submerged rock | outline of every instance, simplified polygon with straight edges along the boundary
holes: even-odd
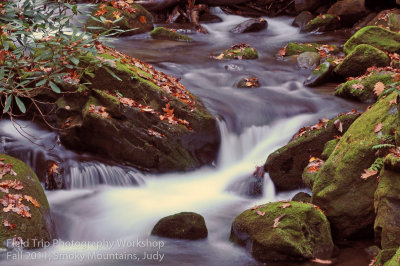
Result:
[[[152,31],[150,32],[150,36],[154,39],[170,40],[179,41],[183,41],[190,42],[194,40],[191,37],[177,33],[176,31],[162,27],[157,27]]]
[[[313,205],[294,201],[289,202],[276,202],[254,207],[243,212],[232,223],[230,239],[233,242],[246,247],[254,258],[263,262],[271,261],[294,260],[303,260],[317,257],[320,258],[330,258],[334,247],[331,236],[329,223],[324,214]]]
[[[304,82],[304,85],[312,87],[315,86],[322,84],[330,79],[332,75],[333,68],[333,64],[327,61],[321,64],[315,69],[313,71],[307,78]]]
[[[156,235],[162,237],[181,239],[195,240],[207,238],[208,232],[204,219],[201,215],[191,212],[183,212],[162,218],[154,227],[151,233],[152,235]]]
[[[237,87],[240,88],[255,88],[260,86],[258,78],[253,76],[254,77],[248,77],[244,78],[238,82]]]
[[[368,68],[372,66],[384,67],[390,65],[390,58],[382,51],[370,45],[366,44],[360,44],[353,49],[345,58],[334,70],[335,74],[336,74],[342,77],[352,77],[359,76],[365,73]]]
[[[0,174],[6,174],[1,178],[0,197],[0,201],[2,208],[0,211],[0,248],[5,247],[12,248],[13,237],[17,242],[24,241],[23,247],[28,248],[43,248],[40,241],[49,242],[55,235],[54,227],[50,213],[50,208],[42,187],[38,178],[31,168],[21,161],[4,154],[0,154]],[[13,169],[6,172],[5,168]]]
[[[303,52],[305,53],[301,53],[297,58],[297,66],[301,68],[312,69],[316,68],[317,65],[319,65],[321,57],[319,53],[313,52]]]
[[[119,12],[122,19],[114,24],[112,23],[103,23],[94,19],[90,17],[89,18],[86,23],[86,29],[90,32],[96,33],[100,33],[112,27],[118,26],[122,30],[128,30],[121,35],[131,35],[138,34],[150,31],[154,28],[153,23],[153,18],[151,14],[145,9],[141,5],[135,4],[127,4],[118,8],[113,7],[110,3],[104,3],[102,4],[98,4],[92,13],[92,16],[100,20],[99,16],[96,16],[96,13],[103,10],[106,12],[100,16],[105,17],[106,20],[111,21],[115,20],[114,12]],[[106,29],[97,29],[97,27],[102,27]],[[91,29],[92,26],[95,29]]]
[[[265,19],[261,18],[253,18],[255,19],[250,19],[243,22],[236,26],[232,29],[231,30],[232,33],[240,33],[253,32],[257,32],[263,30],[267,28],[267,22]]]
[[[340,140],[335,149],[318,172],[317,176],[314,180],[314,184],[312,192],[312,202],[320,207],[324,210],[332,226],[332,230],[336,238],[346,238],[367,229],[372,229],[375,215],[373,207],[374,199],[374,194],[376,187],[376,178],[372,177],[365,179],[361,178],[361,174],[372,165],[376,158],[376,151],[371,148],[380,143],[380,135],[391,135],[396,124],[397,112],[392,113],[392,107],[388,102],[396,98],[395,93],[379,101],[375,105],[360,116],[350,127]],[[382,124],[382,129],[376,132],[375,126],[380,123]]]
[[[356,47],[361,44],[368,44],[377,48],[381,50],[386,51],[393,53],[400,53],[400,34],[395,32],[390,31],[376,26],[368,26],[363,28],[358,31],[345,43],[344,48],[344,53],[348,54],[355,50]]]

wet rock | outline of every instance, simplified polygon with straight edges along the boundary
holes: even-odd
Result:
[[[390,58],[382,51],[370,45],[366,44],[361,44],[356,46],[334,70],[335,74],[342,77],[355,77],[364,74],[367,69],[372,66],[382,67],[390,65]]]
[[[307,23],[302,29],[303,32],[311,32],[316,31],[323,32],[332,31],[341,28],[342,26],[337,16],[336,15],[328,14],[324,14],[318,16],[312,20]]]
[[[227,71],[236,72],[244,70],[244,68],[245,67],[234,64],[227,64],[229,65],[225,65],[225,68]]]
[[[315,69],[307,78],[304,82],[304,85],[312,87],[317,86],[324,83],[329,80],[332,76],[333,67],[332,63],[328,62],[324,62]]]
[[[393,53],[400,53],[400,34],[398,33],[387,30],[380,27],[372,26],[368,26],[361,29],[357,32],[345,43],[344,48],[344,52],[347,54],[351,53],[359,44],[368,44],[377,48],[381,50],[386,51]]]
[[[301,53],[297,58],[297,63],[298,67],[303,68],[310,69],[314,69],[319,63],[321,58],[319,53],[313,52],[303,52],[305,53]]]
[[[248,59],[256,59],[258,58],[258,54],[257,50],[244,43],[240,43],[242,44],[237,44],[226,50],[214,58],[218,60],[227,59],[245,60]]]
[[[162,237],[172,238],[177,239],[182,239],[195,240],[207,238],[208,232],[204,219],[201,215],[191,212],[183,212],[162,218],[154,227],[151,233],[152,235],[156,235]]]
[[[326,142],[341,134],[338,130],[334,123],[338,118],[341,122],[343,128],[342,133],[344,133],[359,115],[358,113],[354,113],[350,114],[344,115],[332,119],[327,122],[318,129],[303,131],[303,134],[290,142],[285,146],[270,154],[264,166],[278,190],[288,190],[297,189],[304,186],[302,179],[302,172],[309,162],[309,160],[312,156],[316,157],[320,157]]]
[[[292,201],[288,202],[275,202],[248,209],[235,218],[231,228],[230,241],[246,247],[253,257],[261,262],[291,260],[305,260],[316,257],[321,258],[328,258],[330,257],[334,247],[331,236],[329,222],[322,212],[310,204]]]
[[[1,180],[2,183],[15,181],[20,182],[21,188],[17,186],[6,188],[3,185],[0,191],[0,201],[3,201],[2,206],[5,207],[12,205],[12,209],[7,212],[3,211],[0,212],[0,219],[1,223],[0,230],[0,247],[13,248],[9,245],[14,237],[20,237],[24,241],[28,241],[24,248],[43,248],[38,242],[42,241],[50,241],[55,235],[54,227],[50,213],[50,208],[45,194],[38,178],[31,168],[21,161],[4,154],[0,154],[0,168],[6,164],[12,164],[12,168],[15,174],[5,174]],[[18,197],[19,194],[20,198],[16,203],[10,203],[9,196]],[[22,204],[26,207],[20,206],[16,207],[16,204]],[[30,218],[22,216],[27,215],[30,214]],[[6,220],[9,225],[3,225]],[[34,200],[28,200],[30,196]],[[25,208],[24,212],[21,211]]]
[[[117,26],[122,30],[129,30],[120,35],[131,35],[138,34],[150,31],[154,28],[153,23],[153,18],[151,14],[145,9],[141,5],[135,4],[131,4],[131,7],[136,11],[132,13],[126,11],[121,9],[117,9],[111,6],[111,2],[104,8],[107,12],[102,15],[105,19],[111,21],[115,20],[113,13],[116,12],[120,12],[122,19],[114,24],[110,23],[104,24],[91,18],[87,19],[86,26],[87,31],[98,34],[104,31],[104,29],[90,29],[90,27],[98,27],[109,28]],[[98,4],[94,9],[91,16],[96,17],[95,14],[100,8],[101,4]]]
[[[327,12],[329,14],[340,16],[340,20],[344,25],[351,26],[356,22],[363,16],[366,14],[365,1],[366,0],[339,0],[331,6]]]
[[[199,23],[200,22],[205,24],[212,23],[218,23],[223,21],[219,16],[212,14],[208,12],[206,12],[200,15]]]
[[[263,30],[267,28],[267,22],[265,19],[261,18],[253,18],[255,19],[250,19],[243,22],[236,26],[232,29],[231,30],[232,33],[238,33],[257,32]]]
[[[393,9],[389,10],[386,10],[382,11],[373,18],[368,24],[368,26],[377,26],[385,28],[390,30],[394,32],[399,32],[400,30],[400,10],[398,9]]]
[[[300,28],[301,29],[310,21],[315,17],[311,12],[307,11],[303,11],[298,15],[297,15],[292,24],[294,26],[296,26]]]
[[[180,34],[173,30],[162,27],[158,27],[156,28],[150,32],[150,36],[154,39],[169,40],[179,41],[183,41],[190,42],[194,40],[190,37],[182,34]]]
[[[311,195],[308,194],[304,192],[301,192],[297,193],[294,197],[293,195],[292,201],[295,201],[307,203],[311,203]]]
[[[377,97],[373,90],[377,82],[382,82],[386,86],[393,82],[392,72],[374,72],[366,76],[361,78],[348,81],[338,86],[335,90],[334,95],[344,98],[358,101],[367,103],[371,103],[377,101]]]
[[[237,85],[238,88],[255,88],[260,86],[258,78],[253,76],[254,77],[247,77],[242,79]]]
[[[295,0],[295,8],[297,12],[308,11],[312,11],[316,9],[323,4],[329,2],[325,0],[321,1],[322,0]]]
[[[290,42],[292,43],[288,43],[284,48],[283,47],[279,53],[282,56],[287,56],[300,55],[301,53],[308,52],[315,52],[324,51],[326,55],[330,54],[334,54],[338,52],[338,49],[336,45],[332,45],[313,43],[298,43]]]
[[[372,177],[365,180],[361,178],[361,174],[370,167],[376,158],[376,151],[371,148],[381,142],[376,134],[391,135],[398,114],[391,111],[390,101],[396,98],[396,94],[392,94],[383,99],[379,100],[375,105],[360,116],[350,127],[340,140],[335,151],[329,157],[325,162],[314,181],[312,192],[312,203],[318,206],[325,211],[326,215],[331,223],[333,234],[336,238],[340,239],[349,237],[359,232],[372,228],[375,216],[373,207],[374,199],[374,194],[376,187],[376,178]],[[382,123],[383,127],[380,132],[375,133],[375,125]]]
[[[374,205],[376,217],[374,225],[375,241],[384,249],[390,249],[400,247],[400,220],[397,218],[400,217],[400,172],[396,170],[389,170],[389,168],[393,169],[397,169],[400,164],[400,158],[393,155],[388,155],[385,159],[385,167],[380,173],[380,178],[379,183],[374,195]]]

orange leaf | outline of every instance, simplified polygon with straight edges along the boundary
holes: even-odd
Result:
[[[32,203],[35,207],[40,208],[40,204],[32,197],[27,195],[24,195],[24,197],[27,201]]]
[[[145,23],[147,22],[146,17],[144,16],[140,16],[140,22],[144,24]]]
[[[361,178],[365,180],[372,176],[376,175],[379,172],[375,170],[364,169],[364,173],[361,176]]]
[[[291,205],[290,203],[289,203],[285,203],[279,207],[284,209],[292,206]]]
[[[312,259],[309,261],[321,264],[330,264],[334,263],[330,260],[324,260],[316,258],[314,259]]]
[[[377,133],[381,131],[383,127],[383,125],[384,124],[380,123],[376,125],[375,124],[374,131],[376,133]]]
[[[376,96],[380,96],[381,94],[385,89],[385,85],[381,82],[377,82],[375,85],[373,90]]]
[[[48,170],[48,175],[57,174],[59,174],[58,169],[59,167],[57,163],[56,162],[52,162],[49,167]]]
[[[104,7],[103,9],[99,9],[95,14],[95,16],[99,16],[104,15],[107,11]]]
[[[277,228],[280,222],[286,215],[287,214],[283,214],[281,215],[275,219],[274,220],[274,225],[271,227],[276,228]]]

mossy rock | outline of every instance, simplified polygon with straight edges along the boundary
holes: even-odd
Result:
[[[400,198],[400,172],[390,170],[385,166],[382,172],[381,170],[379,183],[374,195],[374,205],[376,217],[374,225],[375,241],[384,249],[390,249],[400,247],[400,204],[399,206]],[[394,158],[394,156],[389,160],[393,162],[396,160],[396,165],[400,164],[400,158]]]
[[[312,202],[322,208],[325,212],[332,225],[332,230],[336,238],[346,238],[366,229],[371,229],[374,221],[375,216],[373,207],[374,195],[376,188],[376,178],[372,177],[366,180],[362,179],[361,174],[376,160],[375,151],[372,147],[380,143],[380,136],[392,134],[397,116],[397,108],[389,105],[389,101],[394,100],[397,96],[393,93],[384,99],[380,100],[370,109],[365,112],[354,122],[343,136],[337,145],[337,149],[331,154],[319,171],[314,183],[312,194]],[[378,123],[382,123],[383,127],[377,134],[374,129]]]
[[[395,255],[397,251],[397,249],[395,248],[393,249],[386,249],[380,250],[376,258],[376,260],[374,264],[372,265],[377,266],[383,266],[381,265],[388,266],[398,266],[398,264],[388,264],[388,263]]]
[[[191,37],[184,35],[178,33],[170,29],[168,29],[164,27],[158,27],[156,28],[150,32],[150,36],[154,39],[170,40],[179,41],[183,41],[190,42],[194,40]]]
[[[346,82],[338,86],[335,90],[334,95],[340,97],[348,99],[355,100],[360,102],[371,103],[376,101],[377,97],[373,90],[376,83],[381,82],[386,86],[392,83],[393,79],[392,75],[386,72],[382,73],[374,72],[369,75],[358,79],[354,79]]]
[[[300,28],[301,29],[309,22],[316,17],[310,12],[308,11],[303,11],[298,15],[296,16],[292,24],[294,26],[296,26]]]
[[[396,32],[400,31],[400,10],[398,9],[393,9],[391,10],[386,10],[382,11],[373,19],[368,23],[368,26],[377,26],[385,28],[394,32]]]
[[[200,215],[196,213],[190,212],[184,212],[162,218],[154,227],[151,233],[152,235],[156,235],[162,237],[172,238],[177,239],[182,239],[195,240],[207,238],[208,232],[205,222],[204,218]]]
[[[323,14],[325,15],[320,15],[308,22],[302,29],[303,32],[307,32],[318,31],[323,32],[332,31],[341,28],[341,25],[337,16],[336,15],[328,14]]]
[[[332,154],[336,147],[339,141],[340,140],[335,138],[325,143],[323,153],[322,151],[321,157],[323,160],[327,160],[331,154]]]
[[[326,142],[341,134],[333,123],[339,118],[343,126],[343,132],[346,131],[359,115],[358,113],[353,114],[343,115],[332,119],[324,126],[319,129],[309,131],[300,137],[290,142],[285,146],[270,154],[264,166],[266,172],[269,172],[269,175],[278,190],[288,190],[297,189],[304,186],[302,179],[302,172],[309,162],[310,157],[320,157]]]
[[[347,55],[343,61],[334,69],[335,74],[342,77],[355,77],[364,74],[367,69],[372,66],[382,67],[390,65],[390,58],[382,51],[370,45],[366,44],[360,44],[351,52]]]
[[[241,59],[245,60],[247,59],[249,60],[258,58],[258,54],[257,50],[245,44],[238,44],[240,45],[235,45],[231,48],[226,50],[216,58],[219,59]]]
[[[294,197],[290,200],[295,201],[307,203],[311,203],[311,195],[308,194],[304,192],[300,192],[298,193],[294,196],[292,196]]]
[[[315,179],[317,176],[317,172],[311,172],[311,174],[308,170],[308,167],[306,166],[303,171],[302,176],[302,181],[305,187],[306,187],[312,190],[314,183]],[[310,201],[308,202],[311,202],[311,198]]]
[[[285,50],[285,56],[289,56],[300,55],[301,53],[308,52],[318,52],[318,49],[325,45],[321,44],[315,43],[303,43],[291,42],[286,45]],[[335,45],[328,45],[331,49],[330,53],[337,53],[339,50],[337,46]]]
[[[332,241],[329,222],[323,213],[311,204],[289,201],[291,202],[276,202],[263,205],[245,211],[235,218],[231,228],[230,241],[246,247],[254,258],[263,262],[273,261],[304,260],[317,257],[320,258],[329,258],[333,250],[334,246]],[[274,221],[281,216],[279,223],[274,228]],[[289,207],[282,208],[282,204],[289,204]]]
[[[65,120],[73,120],[61,133],[61,141],[66,147],[93,153],[147,171],[160,172],[189,170],[205,164],[210,164],[216,159],[220,141],[220,137],[215,118],[206,109],[200,99],[190,93],[176,79],[156,70],[151,66],[138,60],[119,53],[116,54],[110,50],[98,55],[106,60],[115,62],[109,67],[120,80],[118,80],[104,68],[98,68],[90,64],[91,57],[81,58],[82,64],[87,64],[86,69],[93,73],[82,78],[82,81],[92,83],[81,93],[73,93],[65,95],[57,101],[58,107],[56,112],[60,127],[65,127]],[[168,104],[176,120],[163,119]],[[141,105],[141,108],[124,104],[118,96]],[[93,107],[103,111],[93,112]],[[158,76],[158,81],[154,78],[153,74]],[[173,89],[181,92],[174,94]],[[162,83],[156,86],[155,82]],[[162,80],[166,82],[164,87]]]
[[[312,87],[315,86],[322,84],[330,79],[332,75],[333,68],[333,64],[329,62],[325,62],[316,67],[310,75],[304,82],[304,85]]]
[[[385,262],[384,266],[398,266],[400,263],[400,247],[399,247],[396,252],[391,259],[386,262]]]
[[[107,4],[106,8],[105,6],[106,13],[102,15],[106,20],[111,21],[115,20],[114,12],[120,12],[120,16],[124,18],[123,19],[114,24],[110,23],[103,23],[90,18],[89,17],[86,23],[86,27],[87,31],[98,34],[104,31],[109,28],[117,26],[122,30],[127,30],[120,35],[133,35],[143,33],[150,31],[154,28],[153,23],[153,18],[151,14],[144,8],[140,5],[136,4],[129,5],[133,8],[134,12],[130,13],[125,10],[117,8],[112,7],[111,4]],[[99,11],[101,4],[97,4],[92,13],[92,16],[100,19],[100,16],[94,15]],[[90,29],[90,27],[102,27],[106,29]]]
[[[385,169],[391,170],[393,171],[400,172],[400,158],[391,153],[385,157],[384,162]]]
[[[13,169],[17,175],[16,176],[8,174],[4,175],[0,182],[4,182],[8,180],[21,182],[23,188],[20,190],[9,188],[9,193],[0,190],[0,199],[4,197],[8,194],[20,194],[22,197],[29,196],[36,200],[40,207],[37,207],[30,202],[26,198],[22,198],[21,203],[28,207],[31,215],[30,218],[19,215],[11,210],[8,212],[0,211],[0,220],[1,224],[0,229],[0,248],[5,246],[10,247],[13,237],[21,237],[25,243],[24,248],[42,248],[39,243],[42,239],[45,243],[49,241],[55,236],[54,227],[50,213],[50,208],[42,187],[38,178],[31,168],[21,161],[5,154],[0,154],[1,163],[12,164]],[[12,229],[3,225],[5,219],[16,227]]]
[[[386,51],[393,53],[400,53],[400,34],[395,32],[390,31],[376,26],[368,26],[363,28],[358,31],[345,43],[344,48],[344,52],[349,55],[358,45],[363,44],[368,44],[377,48],[381,50]]]

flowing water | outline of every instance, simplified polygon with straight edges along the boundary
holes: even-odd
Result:
[[[208,108],[218,119],[222,142],[219,156],[213,167],[204,167],[190,172],[153,175],[85,154],[78,154],[63,147],[59,142],[57,135],[28,122],[21,122],[17,125],[5,120],[0,122],[0,152],[4,152],[24,160],[39,173],[43,173],[46,161],[58,161],[62,166],[67,190],[46,191],[57,229],[58,238],[53,246],[33,252],[13,252],[3,253],[3,265],[68,265],[259,265],[244,249],[229,242],[230,226],[236,216],[253,205],[289,198],[299,191],[276,193],[267,173],[265,177],[262,196],[257,198],[247,196],[247,179],[258,165],[262,165],[270,153],[286,143],[300,127],[317,122],[319,118],[326,117],[330,118],[343,111],[349,111],[354,105],[317,90],[306,88],[301,84],[309,72],[298,69],[293,61],[278,60],[275,55],[284,44],[291,41],[343,43],[344,38],[339,35],[312,35],[300,34],[298,29],[290,26],[291,18],[266,18],[269,24],[268,30],[262,32],[234,35],[228,31],[246,18],[224,14],[218,9],[212,10],[224,20],[219,23],[204,25],[211,34],[207,35],[193,33],[194,43],[180,43],[150,39],[146,34],[118,39],[112,44],[119,50],[150,63],[166,73],[183,78],[181,82],[192,92],[200,97]],[[181,211],[195,211],[204,216],[209,232],[208,239],[200,241],[172,240],[150,236],[151,229],[159,219]],[[244,61],[216,61],[209,58],[210,52],[220,52],[228,47],[244,41],[259,50],[259,60]],[[241,78],[250,75],[258,76],[262,87],[253,89],[239,89],[234,86]],[[146,254],[153,254],[153,260],[141,259]],[[122,259],[112,258],[111,253],[121,255]],[[141,260],[130,260],[136,256]]]

